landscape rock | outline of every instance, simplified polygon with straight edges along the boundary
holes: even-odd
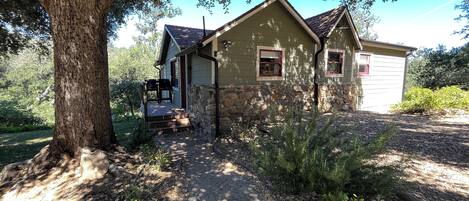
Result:
[[[80,171],[81,175],[80,179],[84,181],[90,181],[97,180],[103,178],[108,171],[109,169],[110,164],[108,159],[107,156],[104,151],[100,150],[95,150],[93,151],[87,148],[83,148],[81,151],[80,162]]]

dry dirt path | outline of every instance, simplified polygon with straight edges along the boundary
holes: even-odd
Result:
[[[262,185],[258,178],[249,172],[235,165],[231,162],[225,159],[218,157],[213,151],[211,144],[205,143],[204,141],[187,134],[176,134],[171,136],[159,136],[155,139],[156,143],[167,149],[169,149],[175,161],[182,161],[182,184],[185,194],[183,200],[205,200],[209,201],[214,200],[267,200],[262,189]]]

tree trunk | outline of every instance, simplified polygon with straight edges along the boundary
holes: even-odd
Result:
[[[86,147],[104,149],[109,148],[111,144],[117,143],[113,130],[110,106],[108,71],[106,26],[106,13],[112,2],[111,0],[42,0],[41,3],[48,12],[51,22],[53,42],[54,46],[55,112],[56,122],[53,139],[50,145],[50,150],[53,155],[67,153],[73,156],[80,154],[81,148]]]

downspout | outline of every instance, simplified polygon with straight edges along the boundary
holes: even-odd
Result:
[[[321,47],[315,54],[314,68],[314,72],[313,83],[314,81],[313,90],[313,101],[316,108],[316,110],[318,110],[319,104],[319,95],[318,76],[318,68],[319,62],[318,64],[319,59],[319,55],[324,51],[324,47],[328,37],[324,37],[320,38]]]
[[[407,80],[407,74],[409,62],[408,59],[409,61],[408,57],[414,52],[411,50],[407,53],[406,54],[405,60],[404,73],[403,83],[402,92],[401,101],[404,101],[405,89],[406,85],[405,87]]]
[[[214,81],[215,95],[215,137],[219,137],[220,135],[220,106],[219,101],[220,103],[219,90],[219,78],[218,73],[219,75],[218,65],[218,61],[215,57],[201,53],[200,51],[203,46],[202,44],[198,44],[198,46],[196,49],[196,53],[198,56],[214,62],[214,71],[215,77]]]

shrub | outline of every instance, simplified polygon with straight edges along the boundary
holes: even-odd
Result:
[[[252,147],[258,157],[257,163],[261,173],[271,178],[280,190],[290,193],[297,193],[313,191],[322,195],[324,200],[345,200],[354,199],[359,200],[356,195],[362,195],[366,198],[378,196],[389,196],[398,179],[393,168],[389,167],[378,166],[369,161],[373,156],[382,152],[386,143],[394,133],[392,128],[386,130],[377,136],[372,142],[365,144],[361,142],[355,137],[345,136],[343,130],[333,128],[334,119],[330,119],[322,126],[316,114],[309,117],[303,116],[301,107],[291,107],[287,112],[283,123],[274,125],[269,138],[256,141]]]
[[[393,111],[403,113],[412,113],[435,112],[445,112],[445,110],[465,110],[469,111],[469,93],[455,86],[448,87],[444,87],[435,91],[425,88],[418,87],[414,87],[407,91],[405,95],[405,100],[401,103],[394,105],[392,108]]]
[[[443,110],[444,109],[462,109],[469,110],[469,92],[465,92],[465,91],[455,86],[452,86],[448,87],[444,87],[435,91],[434,94],[434,98],[436,103],[435,105],[435,109]]]
[[[137,148],[141,145],[152,141],[152,139],[153,135],[149,132],[147,130],[145,123],[143,119],[139,119],[138,122],[137,126],[132,133],[132,140],[130,143],[130,147],[133,149]]]
[[[143,145],[140,147],[140,150],[144,156],[145,162],[149,164],[153,169],[157,171],[166,170],[170,165],[172,160],[171,155],[167,152],[159,148],[152,143],[148,143]]]

